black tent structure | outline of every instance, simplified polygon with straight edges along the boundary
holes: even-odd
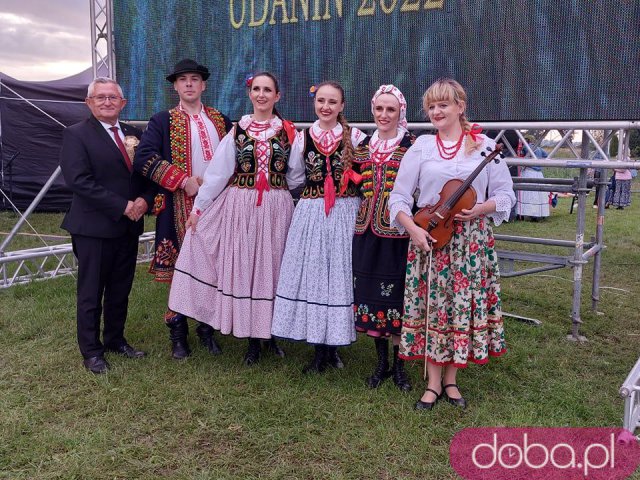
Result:
[[[81,73],[59,80],[37,82],[17,80],[0,72],[0,190],[0,209],[13,209],[12,202],[21,212],[27,208],[49,180],[59,164],[59,155],[64,127],[77,122],[88,116],[89,111],[84,102],[88,85],[93,79],[93,69],[89,68]],[[71,199],[70,191],[66,187],[60,175],[53,182],[46,194],[37,205],[37,211],[62,211],[67,209]]]

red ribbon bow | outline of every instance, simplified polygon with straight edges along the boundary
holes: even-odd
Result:
[[[257,206],[261,206],[263,194],[264,190],[268,191],[270,190],[270,186],[267,180],[264,172],[260,172],[258,175],[258,180],[256,184],[256,187],[258,191],[258,195]]]
[[[471,127],[470,131],[467,133],[474,142],[478,142],[478,137],[482,132],[482,128],[477,124],[473,124]]]
[[[296,129],[294,123],[288,120],[283,120],[283,128],[284,128],[288,138],[289,144],[293,144],[293,142],[295,138],[296,133]]]
[[[325,215],[328,216],[330,211],[334,205],[336,197],[335,190],[335,185],[331,173],[329,172],[325,179],[324,184],[324,197]]]
[[[354,171],[351,167],[343,173],[343,180],[342,185],[340,191],[341,196],[346,192],[349,182],[352,182],[357,185],[361,183],[362,179],[362,176]]]

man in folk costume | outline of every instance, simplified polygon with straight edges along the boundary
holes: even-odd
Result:
[[[158,185],[158,192],[154,201],[153,212],[156,217],[155,251],[150,270],[156,281],[171,283],[175,264],[185,233],[185,225],[206,169],[213,157],[214,152],[220,141],[232,127],[231,121],[215,108],[203,106],[200,98],[206,87],[206,81],[210,75],[207,68],[190,59],[184,59],[176,64],[174,70],[166,79],[172,83],[180,99],[179,104],[171,110],[159,112],[150,119],[137,150],[134,162],[135,169]],[[187,358],[191,352],[187,341],[188,331],[187,317],[168,309],[165,315],[165,322],[170,330],[173,359]],[[203,345],[213,354],[222,353],[213,336],[213,328],[199,321],[196,331]]]

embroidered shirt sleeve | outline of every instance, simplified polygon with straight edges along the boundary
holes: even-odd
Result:
[[[235,143],[234,139],[235,129],[233,128],[222,140],[215,151],[213,159],[211,163],[205,172],[202,185],[200,187],[194,203],[194,211],[199,210],[202,212],[207,209],[225,188],[235,169]]]

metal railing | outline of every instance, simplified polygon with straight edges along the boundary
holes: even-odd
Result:
[[[638,360],[626,378],[619,391],[620,396],[625,399],[624,412],[623,427],[633,433],[640,425],[640,358]]]

